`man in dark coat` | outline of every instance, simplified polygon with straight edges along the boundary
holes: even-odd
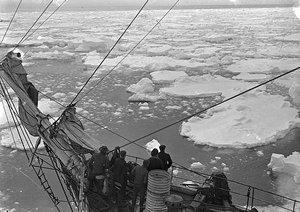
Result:
[[[166,146],[164,145],[160,145],[159,150],[160,148],[160,153],[159,151],[158,156],[162,161],[163,165],[163,168],[166,172],[172,165],[172,160],[169,154],[165,152],[165,150]]]
[[[158,156],[158,151],[155,147],[151,152],[151,157],[149,158],[149,162],[148,171],[150,172],[152,170],[159,169],[163,169],[163,164],[161,160]]]
[[[146,193],[148,178],[148,171],[147,169],[149,165],[149,160],[144,160],[142,166],[138,165],[132,169],[131,173],[134,177],[133,195],[132,206],[133,211],[135,211],[135,208],[137,196],[141,197],[140,198],[140,202],[139,204],[140,208],[140,212],[143,211]]]
[[[106,169],[108,168],[109,164],[109,160],[106,153],[107,153],[108,149],[106,146],[103,146],[99,148],[99,152],[93,154],[91,158],[88,163],[88,167],[90,168],[89,177],[89,189],[92,190],[94,189],[92,188],[96,188],[96,192],[102,191],[103,187],[104,180],[106,176]]]
[[[117,202],[119,206],[121,206],[125,197],[125,193],[127,184],[127,178],[128,180],[127,174],[128,170],[127,169],[127,165],[125,159],[126,155],[126,151],[120,151],[120,157],[116,158],[112,167],[111,170],[113,174],[113,181],[114,179],[113,189],[118,183],[120,186],[120,192],[117,192]]]

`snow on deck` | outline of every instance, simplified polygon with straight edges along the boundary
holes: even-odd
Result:
[[[294,126],[300,123],[300,119],[298,117],[298,110],[291,107],[291,104],[283,99],[281,95],[271,95],[264,92],[257,92],[253,93],[249,93],[235,100],[218,107],[210,111],[211,116],[204,118],[193,117],[182,124],[181,135],[187,137],[195,142],[195,144],[206,145],[217,147],[224,147],[241,148],[258,146],[277,141],[275,140],[282,137]]]

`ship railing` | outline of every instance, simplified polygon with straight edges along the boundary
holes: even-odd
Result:
[[[233,203],[234,202],[241,203],[238,205],[244,205],[245,210],[251,210],[254,206],[262,208],[274,207],[274,211],[276,206],[284,211],[296,212],[296,210],[299,210],[300,204],[300,200],[293,199],[289,197],[278,194],[268,191],[249,185],[232,180],[228,179],[230,189],[230,193],[234,199]],[[187,181],[191,181],[196,184],[203,185],[210,175],[185,168],[180,166],[172,165],[169,172],[171,176],[171,184],[183,185],[183,182]],[[135,163],[142,164],[143,158],[135,156],[127,155],[128,158],[132,158]],[[181,177],[174,173],[175,169],[178,172],[188,172],[189,178]],[[199,177],[202,177],[203,181],[199,181]],[[224,190],[226,189],[218,188]]]

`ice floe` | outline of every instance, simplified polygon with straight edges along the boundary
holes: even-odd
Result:
[[[109,50],[108,48],[107,42],[103,41],[96,41],[98,42],[87,40],[83,40],[75,50],[75,51],[84,52],[90,52],[94,51],[101,52],[105,52]]]
[[[138,83],[134,84],[133,84],[126,89],[128,93],[129,92],[134,94],[128,98],[128,101],[133,102],[142,101],[149,102],[153,102],[158,101],[158,100],[163,98],[163,96],[162,95],[158,95],[154,93],[154,86],[153,82],[150,79],[146,78],[142,78]]]
[[[26,134],[22,133],[19,134],[17,129],[15,126],[14,128],[1,130],[0,133],[1,140],[0,141],[1,146],[14,149],[23,150],[33,149],[35,147],[37,139],[37,137],[34,137],[28,134],[28,137]],[[39,146],[39,150],[40,149],[44,148],[44,145],[42,141]],[[20,137],[19,135],[21,135],[21,139]]]
[[[151,47],[147,49],[147,54],[150,56],[164,56],[168,55],[168,53],[172,48],[172,47],[168,45],[165,45],[161,46]]]
[[[40,99],[38,103],[38,107],[41,111],[42,113],[47,114],[53,115],[58,112],[61,108],[63,106],[61,106],[55,102],[51,100],[43,98],[41,99]]]
[[[154,85],[152,81],[150,79],[146,78],[142,78],[137,84],[134,84],[128,87],[126,90],[131,93],[150,93],[154,92]]]
[[[28,149],[34,147],[37,138],[32,136],[28,134],[29,137],[23,135],[25,134],[21,133],[20,132],[21,138],[20,137],[16,127],[12,118],[9,114],[10,114],[8,109],[9,109],[5,101],[2,101],[0,105],[0,135],[1,139],[0,142],[1,145],[9,148],[19,149],[23,150],[24,148]],[[39,104],[38,107],[44,114],[48,114],[53,115],[59,111],[61,106],[56,103],[56,102],[46,99],[42,98],[44,99],[39,100]],[[15,107],[18,108],[18,100],[14,101]],[[24,141],[28,139],[30,143],[24,142],[24,147],[21,141]],[[44,146],[42,142],[41,143],[39,147],[40,148],[44,148]],[[8,116],[8,121],[6,118],[5,112],[6,112]]]
[[[145,146],[147,150],[151,151],[155,148],[159,150],[160,142],[159,144],[158,140],[154,139],[153,140],[147,143],[146,144]]]
[[[289,89],[289,94],[292,98],[293,102],[294,103],[298,106],[300,106],[300,83],[295,81],[295,83],[294,81]]]
[[[141,55],[137,56],[138,55],[129,55],[122,63],[123,66],[127,66],[131,68],[134,71],[147,71],[151,72],[161,70],[169,70],[182,67],[190,69],[200,69],[204,67],[209,65],[205,63],[201,63],[193,60],[185,60],[175,59],[171,57],[165,56],[161,56],[149,57]]]
[[[236,80],[233,80],[216,75],[215,76],[209,75],[204,75],[202,76],[192,76],[178,79],[172,84],[168,87],[162,88],[160,90],[160,94],[178,97],[183,97],[194,98],[198,97],[219,96],[230,97],[237,94],[242,91],[246,90],[255,85],[255,84],[240,81]]]
[[[192,56],[192,57],[203,58],[205,59],[210,57],[215,56],[218,51],[222,49],[221,48],[215,47],[205,47],[201,48],[197,48],[197,49],[193,51]]]
[[[277,193],[288,198],[295,199],[299,201],[300,191],[300,167],[299,163],[300,159],[300,152],[293,152],[292,154],[285,157],[284,155],[280,154],[273,153],[271,157],[270,163],[268,165],[269,169],[271,169],[271,175],[277,176],[274,179],[277,189]],[[300,204],[296,204],[292,201],[285,200],[283,205],[280,205],[280,207],[276,206],[256,207],[258,211],[267,212],[284,212],[288,210],[292,211],[292,210],[296,211],[300,211]]]
[[[264,156],[264,155],[263,151],[259,150],[261,151],[257,151],[256,153],[258,157],[260,157]]]
[[[224,35],[214,34],[210,34],[206,36],[202,39],[204,40],[211,43],[222,43],[226,41],[230,41],[234,39],[235,36],[236,38],[236,35],[230,34]]]
[[[175,81],[177,79],[188,76],[185,71],[172,71],[164,70],[162,71],[157,71],[150,73],[151,76],[154,83],[169,83]]]
[[[277,37],[276,40],[284,41],[299,42],[300,42],[300,33],[294,33],[296,34],[292,34],[284,36]]]
[[[26,56],[31,60],[57,60],[68,61],[72,61],[76,59],[75,54],[70,52],[64,51],[60,52],[62,51],[54,50],[56,51],[44,52],[33,52],[31,51],[27,52]]]
[[[245,73],[243,72],[236,76],[232,77],[232,79],[242,80],[250,82],[264,81],[268,79],[269,77],[269,75],[265,74],[257,74]]]
[[[286,44],[288,45],[276,46],[271,46],[265,47],[262,49],[258,49],[258,53],[266,56],[270,56],[285,57],[291,58],[294,57],[299,57],[300,53],[300,45],[290,44]]]
[[[194,117],[190,119],[182,124],[181,135],[185,136],[192,140],[197,144],[205,145],[209,145],[217,147],[224,147],[241,148],[258,146],[267,144],[271,142],[275,142],[277,138],[281,138],[293,127],[300,123],[300,119],[298,117],[298,110],[292,107],[290,103],[284,100],[282,96],[278,95],[271,95],[264,92],[257,92],[253,93],[249,93],[231,102],[231,104],[227,103],[210,111],[211,117],[204,118]]]
[[[195,162],[191,164],[190,167],[192,169],[203,169],[207,166],[204,165],[200,162]]]
[[[0,103],[0,130],[11,126],[14,126],[14,121],[10,112],[10,108],[6,102],[7,101],[2,100]],[[18,108],[18,102],[16,99],[14,102],[14,107],[17,108]]]
[[[292,176],[295,182],[296,183],[300,184],[300,153],[298,152],[293,152],[292,154],[286,157],[284,155],[280,154],[273,153],[271,157],[270,163],[268,165],[269,168],[272,169],[273,172],[278,173],[283,173]]]
[[[300,66],[300,61],[299,59],[289,58],[286,58],[282,59],[254,59],[242,60],[235,63],[227,67],[227,70],[232,72],[243,73],[241,72],[248,73],[268,73],[281,72],[288,71],[297,67]]]

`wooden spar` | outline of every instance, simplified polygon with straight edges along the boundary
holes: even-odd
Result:
[[[78,180],[80,179],[81,171],[84,166],[81,159],[73,150],[69,144],[64,138],[63,136],[58,136],[50,139],[51,132],[50,134],[51,124],[46,115],[44,114],[37,108],[24,90],[23,87],[18,80],[12,79],[15,78],[8,65],[5,59],[0,62],[0,75],[10,86],[14,90],[18,97],[22,100],[23,104],[25,104],[29,107],[31,112],[34,114],[38,121],[38,125],[39,129],[38,131],[43,140],[52,150],[55,154],[67,168],[76,178]]]

